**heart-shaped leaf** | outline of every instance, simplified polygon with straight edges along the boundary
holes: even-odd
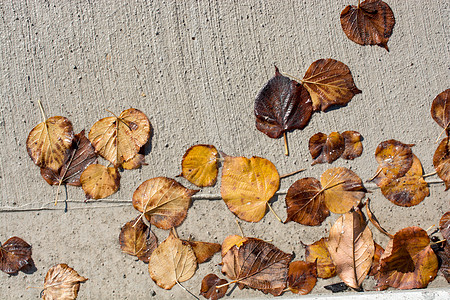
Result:
[[[313,165],[321,163],[331,163],[339,158],[344,153],[344,149],[345,145],[344,138],[337,132],[333,132],[328,135],[320,132],[315,134],[310,138],[309,143],[309,148],[311,155],[314,160],[312,164]]]
[[[327,247],[327,239],[321,238],[320,240],[310,245],[306,245],[305,250],[305,260],[310,263],[317,262],[317,273],[319,278],[327,279],[336,276],[336,269],[335,265],[334,265]]]
[[[405,144],[395,140],[388,140],[380,143],[377,147],[375,153],[375,157],[380,166],[379,171],[383,172],[386,177],[390,179],[395,179],[403,176],[411,168],[413,161],[413,154],[411,148],[412,145]]]
[[[12,237],[3,244],[0,244],[0,270],[6,273],[11,274],[16,273],[24,267],[32,264],[32,257],[31,259],[32,251],[32,247],[22,239],[18,237]]]
[[[433,159],[433,164],[439,177],[444,181],[446,188],[446,192],[450,187],[450,140],[447,136],[446,138],[442,140],[435,152]]]
[[[77,298],[78,292],[80,287],[80,283],[87,281],[88,279],[81,276],[72,268],[65,264],[58,264],[49,269],[45,277],[44,284],[44,289],[42,293],[42,298],[45,300],[55,300],[60,299],[69,300],[73,300]]]
[[[226,293],[228,289],[228,286],[226,285],[217,289],[216,287],[219,286],[226,284],[228,281],[224,279],[219,278],[217,275],[213,274],[208,274],[202,279],[200,294],[206,298],[208,299],[215,300],[219,299],[225,296]]]
[[[127,222],[122,228],[119,237],[119,241],[121,248],[123,252],[136,257],[143,262],[148,263],[151,254],[158,245],[158,240],[156,236],[144,222],[139,217],[134,220]]]
[[[305,295],[311,292],[315,285],[317,281],[317,270],[316,263],[310,263],[302,261],[295,261],[290,263],[289,268],[287,282],[289,290],[294,293],[297,294]]]
[[[446,131],[448,136],[449,130],[450,119],[450,89],[447,89],[436,96],[432,103],[431,110],[431,114],[432,118],[436,121],[438,125],[447,130]]]
[[[346,131],[341,134],[344,139],[345,146],[344,147],[344,151],[341,156],[341,158],[349,160],[352,160],[362,155],[363,150],[363,146],[361,141],[361,137],[362,138],[360,133],[355,131]]]
[[[98,164],[91,164],[84,170],[80,177],[80,182],[82,187],[86,194],[86,197],[92,199],[100,199],[105,198],[115,193],[118,189],[120,185],[120,175],[116,168],[110,167],[106,167],[102,165]]]
[[[218,156],[218,151],[214,146],[210,145],[195,145],[187,150],[183,157],[182,164],[182,176],[192,183],[200,187],[214,186],[216,182],[218,173],[218,164],[217,160]]]

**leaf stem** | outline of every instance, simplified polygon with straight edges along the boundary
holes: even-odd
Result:
[[[43,117],[43,121],[44,123],[47,119],[42,103],[39,98],[38,103],[41,113],[42,117]]]
[[[268,205],[269,209],[273,214],[277,220],[281,223],[283,223],[283,221],[281,219],[275,212],[269,203],[267,201],[267,207]]]
[[[437,174],[437,171],[435,171],[430,173],[429,173],[422,176],[424,178],[432,176]]]
[[[241,237],[244,237],[244,234],[239,222],[236,218],[235,221],[241,234]]]
[[[443,133],[449,128],[450,124],[450,122],[448,122],[446,126],[440,133],[438,137],[435,142],[435,144],[438,143],[439,140]]]
[[[305,169],[299,169],[299,170],[289,173],[281,175],[280,174],[280,179],[283,179],[294,175],[301,172],[307,170]]]
[[[282,75],[284,75],[288,77],[292,78],[296,81],[303,84],[303,80],[296,77],[287,73],[284,73],[283,71]]]
[[[289,152],[287,138],[287,133],[285,132],[283,132],[284,141],[285,155],[285,156],[289,156]]]
[[[226,283],[215,287],[216,289],[220,289],[220,288],[228,286],[235,283],[237,283],[241,280],[234,280],[230,282],[228,282]]]
[[[380,168],[374,176],[365,182],[370,182],[374,180],[382,171],[382,168]]]
[[[435,225],[434,224],[432,225],[427,229],[426,228],[426,232],[430,231]]]
[[[200,300],[199,298],[187,289],[182,285],[180,284],[182,283],[178,282],[178,280],[176,281],[177,285],[178,285],[184,290],[188,293],[193,297],[198,300]]]

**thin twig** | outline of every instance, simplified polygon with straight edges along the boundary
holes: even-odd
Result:
[[[307,169],[302,169],[289,173],[281,175],[280,174],[280,179],[283,179],[294,175],[306,170]]]
[[[429,173],[422,176],[424,178],[432,176],[437,174],[437,171],[435,171],[430,173]]]
[[[177,285],[178,285],[192,296],[196,299],[199,300],[200,300],[198,297],[191,292],[178,282],[178,280],[176,281]]]
[[[239,222],[236,218],[235,221],[241,234],[241,237],[244,237],[244,234]]]
[[[289,156],[289,152],[288,145],[287,136],[286,132],[283,132],[284,142],[285,152],[285,156]]]
[[[426,231],[427,232],[431,230],[435,225],[434,224],[430,226]]]

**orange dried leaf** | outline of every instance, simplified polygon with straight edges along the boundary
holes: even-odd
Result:
[[[430,241],[426,231],[418,227],[407,227],[396,233],[389,243],[380,259],[379,267],[379,271],[375,276],[378,290],[383,290],[389,287],[393,287],[401,289],[424,288],[434,279],[437,274],[438,268],[438,261],[436,256],[430,245]]]
[[[372,264],[375,248],[371,232],[360,211],[356,210],[342,215],[334,224],[330,230],[327,246],[333,261],[336,266],[337,275],[349,286],[356,289],[360,288],[362,283],[369,271]]]
[[[381,168],[381,170],[388,179],[395,179],[403,176],[411,168],[413,161],[413,154],[411,148],[412,145],[407,145],[395,140],[389,140],[380,143],[377,147],[375,153],[375,157]]]
[[[6,273],[11,274],[16,273],[24,267],[33,263],[31,256],[32,254],[32,247],[22,239],[18,237],[12,237],[3,244],[0,244],[0,270]]]
[[[444,181],[446,188],[446,192],[450,187],[450,140],[447,136],[439,145],[434,154],[433,159],[433,164],[439,177]]]
[[[58,300],[56,299],[72,300],[77,298],[78,292],[80,287],[80,283],[87,281],[88,279],[81,276],[72,268],[65,264],[58,264],[49,269],[45,277],[44,284],[44,289],[42,293],[42,298],[45,300]]]
[[[327,247],[327,241],[324,237],[319,240],[311,245],[306,245],[305,250],[305,260],[310,263],[317,262],[317,273],[319,278],[327,279],[336,276],[336,269],[335,265],[334,265]]]
[[[448,135],[450,129],[448,128],[450,123],[450,89],[447,89],[436,96],[432,103],[431,110],[431,114],[432,118],[436,121],[438,125],[445,129]]]
[[[162,229],[168,229],[179,226],[183,222],[186,217],[188,209],[191,203],[191,196],[199,191],[188,189],[173,179],[164,177],[156,177],[143,182],[136,190],[133,195],[133,200],[132,200],[134,208],[143,213],[145,213],[145,217],[150,221],[150,223]]]
[[[392,34],[395,23],[394,15],[388,4],[380,0],[367,0],[360,3],[358,6],[350,5],[344,8],[340,17],[342,29],[349,39],[358,44],[363,45],[378,45],[389,51],[387,43]]]
[[[145,161],[145,156],[142,154],[138,153],[132,158],[124,162],[123,161],[122,168],[128,170],[137,169],[143,166],[148,164]]]
[[[295,261],[290,263],[289,268],[287,281],[288,289],[292,292],[296,294],[306,295],[311,292],[315,285],[317,281],[317,267],[315,262],[311,263],[306,262],[302,261]]]
[[[158,244],[158,240],[156,236],[139,217],[127,223],[122,227],[119,237],[119,241],[121,248],[123,252],[136,257],[143,262],[148,263],[151,254],[156,248]]]
[[[352,160],[362,155],[363,150],[363,146],[361,141],[361,137],[362,138],[360,133],[355,131],[346,131],[341,134],[344,139],[345,143],[344,151],[341,156],[341,158],[349,160]]]
[[[112,163],[116,167],[120,167],[125,162],[133,158],[139,151],[142,146],[145,145],[150,137],[151,125],[146,115],[142,112],[134,108],[130,108],[122,112],[119,117],[110,117],[104,118],[96,122],[92,127],[89,133],[89,139],[96,150],[101,156]]]
[[[441,218],[439,224],[439,229],[442,235],[447,241],[450,240],[450,211],[447,211]],[[450,244],[450,241],[447,243]]]
[[[183,157],[182,164],[182,176],[192,183],[200,187],[214,186],[216,182],[218,173],[218,164],[217,160],[218,156],[218,151],[214,146],[210,145],[195,145],[187,150]]]
[[[247,238],[241,247],[233,246],[224,256],[222,262],[222,272],[232,280],[239,283],[240,287],[247,286],[254,289],[277,296],[281,294],[286,287],[288,271],[288,266],[294,255],[285,253],[271,244],[256,238]]]
[[[319,59],[311,64],[301,82],[308,91],[311,97],[314,111],[320,110],[323,111],[327,110],[331,106],[339,105],[341,106],[345,105],[352,99],[354,95],[361,93],[354,83],[350,70],[347,65],[339,61],[332,59]]]
[[[120,175],[116,168],[110,167],[106,167],[102,165],[98,164],[91,164],[85,169],[81,175],[80,180],[81,185],[86,194],[86,197],[93,199],[98,199],[105,198],[115,193],[119,189],[120,183]]]
[[[194,252],[188,242],[183,241],[175,237],[171,232],[168,238],[157,247],[153,252],[150,257],[148,268],[152,280],[160,287],[168,290],[172,288],[177,282],[180,283],[190,279],[195,273],[197,266],[197,261]]]
[[[213,274],[207,274],[203,279],[201,285],[200,295],[208,299],[215,300],[219,299],[225,296],[226,293],[228,289],[228,286],[224,286],[217,289],[216,287],[228,283],[228,281],[224,279],[219,278],[217,275]]]
[[[238,248],[242,246],[242,245],[247,239],[246,237],[242,237],[237,235],[232,235],[225,238],[225,240],[223,242],[221,247],[222,251],[221,253],[222,257],[234,246],[235,246]]]
[[[199,264],[207,261],[216,253],[221,251],[221,245],[216,243],[212,243],[195,241],[187,241],[190,245],[192,248],[197,259],[197,263]]]
[[[380,258],[384,252],[384,250],[380,245],[375,242],[374,241],[375,249],[372,265],[369,274],[368,272],[368,276],[373,276],[378,272],[379,266],[379,262]]]
[[[332,132],[329,136],[320,132],[315,134],[310,138],[309,143],[309,148],[311,155],[314,160],[312,164],[313,165],[321,163],[331,163],[339,158],[343,154],[345,145],[344,138],[337,132]]]
[[[28,153],[34,163],[40,167],[48,168],[56,172],[64,163],[67,153],[72,145],[72,141],[74,136],[72,124],[67,118],[60,116],[55,116],[49,118],[43,122],[34,127],[29,134],[26,143]]]
[[[442,251],[438,251],[437,253],[439,256],[441,260],[440,272],[446,279],[450,284],[450,211],[444,214],[441,218],[439,224],[439,229],[444,239],[446,239],[444,246]]]
[[[245,221],[252,222],[258,222],[263,218],[266,212],[268,202],[279,188],[280,177],[273,163],[266,159],[258,157],[254,157],[250,158],[225,156],[223,167],[221,186],[221,194],[222,198],[230,210],[239,218]]]

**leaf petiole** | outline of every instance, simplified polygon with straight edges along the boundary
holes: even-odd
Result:
[[[275,212],[269,203],[267,201],[267,205],[269,209],[273,214],[277,220],[281,223],[283,223],[283,221],[281,219]]]

